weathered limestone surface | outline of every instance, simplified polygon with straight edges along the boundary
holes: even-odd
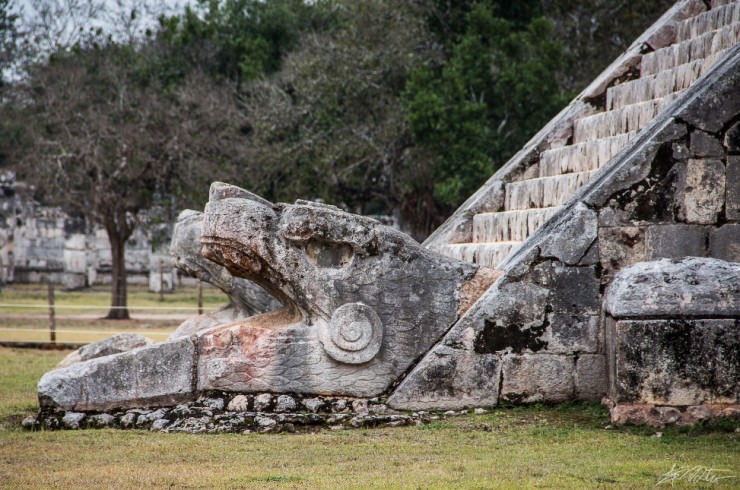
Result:
[[[123,353],[93,359],[50,371],[41,378],[38,385],[39,399],[42,407],[56,406],[66,410],[101,410],[124,407],[173,405],[181,401],[190,399],[194,396],[192,379],[195,346],[189,337],[178,340],[143,347]]]
[[[662,316],[680,317],[685,316],[703,316],[726,317],[735,315],[740,316],[740,263],[730,263],[718,259],[688,257],[680,260],[664,259],[653,262],[643,262],[622,270],[610,285],[605,296],[605,310],[615,318],[624,318]]]
[[[139,334],[125,333],[120,333],[105,339],[88,344],[74,351],[65,357],[56,367],[65,367],[80,362],[96,358],[129,351],[139,347],[150,345],[155,342]]]
[[[740,262],[740,223],[727,223],[720,227],[714,229],[710,232],[709,239],[709,255],[723,260],[734,262]]]
[[[175,258],[175,266],[186,273],[221,289],[230,299],[229,304],[220,310],[189,319],[182,323],[170,337],[172,339],[189,336],[212,327],[238,321],[253,315],[275,310],[280,307],[280,303],[254,282],[232,276],[226,268],[204,258],[201,254],[201,235],[203,220],[203,213],[190,210],[181,211],[174,229],[169,253]]]
[[[613,423],[649,424],[656,426],[677,423],[694,423],[699,420],[720,415],[740,401],[740,264],[709,258],[688,257],[680,260],[669,259],[637,264],[622,270],[607,289],[605,296],[605,311],[608,316],[609,400]],[[708,413],[703,416],[698,413],[702,410]]]
[[[616,341],[600,319],[604,288],[625,268],[649,259],[712,256],[732,260],[739,244],[734,203],[734,156],[728,156],[728,140],[732,144],[733,123],[740,94],[736,91],[740,62],[740,46],[736,46],[701,82],[686,90],[671,108],[656,119],[645,129],[547,222],[499,266],[503,274],[429,354],[405,377],[388,401],[394,407],[412,406],[419,393],[448,408],[470,406],[469,398],[484,397],[488,401],[496,390],[500,399],[556,401],[566,396],[597,400],[607,392],[607,345]],[[639,288],[642,275],[616,281],[606,310],[617,316],[634,307],[637,321],[651,321],[650,315],[670,314],[739,316],[737,302],[739,297],[737,264],[688,261],[672,268],[669,260],[663,274],[654,277],[652,288]],[[476,372],[483,355],[497,358],[496,368],[478,376],[501,384],[485,392],[472,390],[464,402],[451,375],[440,379],[432,374],[439,371],[440,359],[455,359],[455,372]],[[737,339],[728,331],[727,341],[738,351]],[[711,332],[710,324],[696,324],[696,336],[701,329]],[[707,101],[717,110],[709,116],[706,109]],[[726,382],[716,378],[718,388]],[[707,116],[707,123],[694,123]],[[700,317],[691,322],[710,321]],[[544,379],[558,386],[547,386]]]
[[[523,355],[509,355],[504,357],[503,372],[503,380],[501,390],[501,397],[504,401],[527,403],[546,401],[551,402],[562,402],[574,398],[575,384],[574,374],[575,370],[574,358],[569,356],[540,354],[525,354]]]
[[[740,323],[738,319],[693,320],[672,319],[668,320],[621,320],[615,323],[615,392],[609,394],[616,403],[645,403],[657,405],[688,406],[704,403],[740,403],[738,384],[740,377]]]

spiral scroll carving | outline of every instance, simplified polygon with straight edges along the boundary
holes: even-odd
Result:
[[[380,318],[372,308],[362,303],[348,303],[338,308],[334,313],[330,321],[321,331],[321,341],[328,355],[337,361],[350,364],[360,364],[372,360],[378,353],[382,344],[383,334],[383,328]]]

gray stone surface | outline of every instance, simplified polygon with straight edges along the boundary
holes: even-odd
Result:
[[[597,401],[602,399],[607,394],[607,379],[606,356],[603,354],[582,354],[576,359],[575,382],[575,390],[576,398],[580,400]]]
[[[546,257],[554,257],[567,264],[576,264],[585,254],[597,236],[597,213],[579,202],[574,208],[557,223],[550,226],[548,239],[541,244],[541,256]]]
[[[216,326],[238,321],[250,316],[278,309],[281,305],[277,300],[254,282],[234,276],[224,267],[206,259],[201,254],[201,235],[203,220],[203,213],[190,210],[181,212],[175,225],[170,246],[170,253],[175,259],[175,266],[187,274],[215,286],[223,291],[229,298],[229,304],[220,310],[195,317],[182,323],[169,339],[189,336]]]
[[[707,235],[709,231],[708,226],[677,224],[666,224],[649,226],[646,233],[646,259],[653,260],[664,258],[679,258],[687,256],[703,257],[707,255]]]
[[[302,401],[302,405],[310,412],[315,413],[319,411],[324,405],[323,401],[317,398],[307,398]]]
[[[406,410],[445,409],[457,409],[476,406],[495,406],[498,401],[501,362],[499,356],[494,354],[480,354],[470,351],[439,346],[423,359],[424,364],[413,371],[405,378],[389,398],[388,405],[393,408]]]
[[[740,45],[736,44],[720,62],[716,63],[710,75],[706,77],[701,85],[689,93],[689,100],[681,106],[676,116],[694,126],[710,133],[717,133],[735,116],[740,112],[740,99],[737,89],[740,84],[740,72],[737,68],[740,64]]]
[[[712,230],[709,235],[709,256],[730,262],[740,262],[740,224],[736,223],[729,223]]]
[[[272,407],[273,400],[273,396],[268,393],[263,393],[256,396],[254,400],[254,410],[258,412],[266,411]]]
[[[725,196],[725,168],[722,160],[712,159],[690,159],[680,176],[679,189],[677,198],[678,212],[678,218],[684,220],[688,223],[709,224],[715,223],[724,206]]]
[[[131,351],[90,360],[50,371],[41,378],[38,385],[39,401],[44,406],[56,406],[68,410],[102,410],[118,407],[170,405],[193,397],[192,377],[194,356],[194,346],[189,338],[139,348]]]
[[[74,351],[68,355],[59,363],[57,367],[62,367],[69,366],[76,363],[96,358],[128,351],[141,347],[153,344],[155,342],[139,334],[131,333],[120,333],[99,341],[93,342],[82,347]]]
[[[521,355],[508,355],[504,357],[502,371],[501,400],[518,403],[549,402],[562,402],[573,398],[575,389],[575,368],[574,357],[568,356],[541,354],[525,354]]]
[[[296,410],[297,406],[296,402],[294,398],[288,395],[279,395],[276,400],[275,407],[275,412],[291,412]]]
[[[85,413],[75,412],[67,412],[62,419],[62,423],[64,428],[73,430],[82,428],[81,424],[87,415]]]
[[[740,121],[733,124],[725,133],[724,141],[723,142],[725,147],[729,153],[734,154],[740,153]]]
[[[605,310],[615,318],[632,318],[662,316],[672,317],[695,316],[740,316],[740,264],[727,262],[717,259],[688,257],[683,259],[664,259],[657,261],[640,263],[621,271],[607,289],[605,296]]]
[[[600,260],[604,276],[611,279],[620,269],[645,260],[647,255],[646,246],[645,228],[641,227],[599,227],[599,248]]]
[[[247,396],[241,394],[234,397],[229,403],[227,407],[228,411],[240,412],[244,412],[248,411],[249,405],[249,400]]]
[[[715,157],[719,158],[724,157],[724,149],[722,143],[715,137],[701,130],[695,130],[690,133],[690,149],[692,157]]]
[[[552,313],[548,315],[548,326],[544,337],[547,343],[547,352],[563,354],[586,353],[594,353],[598,351],[599,345],[599,315],[580,314],[575,313]]]
[[[738,403],[740,394],[738,383],[740,374],[740,319],[690,320],[670,319],[666,320],[619,320],[616,325],[614,354],[615,358],[613,377],[615,390],[609,397],[616,403],[644,403],[660,405],[685,406],[703,404]]]
[[[728,156],[726,167],[726,208],[725,210],[727,219],[731,220],[740,221],[740,156]]]
[[[99,414],[92,415],[88,417],[88,421],[91,427],[96,428],[105,428],[109,427],[114,423],[115,417],[107,413],[103,413]]]

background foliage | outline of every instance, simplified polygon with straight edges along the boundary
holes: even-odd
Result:
[[[129,18],[109,28],[129,29],[124,36],[98,28],[67,40],[57,39],[51,52],[33,56],[15,47],[34,45],[28,40],[53,37],[54,30],[41,24],[21,33],[12,14],[13,0],[0,0],[0,63],[22,64],[24,77],[1,87],[0,165],[14,165],[30,170],[25,176],[43,188],[40,169],[60,155],[80,159],[82,152],[49,117],[52,101],[58,114],[67,112],[63,90],[72,90],[78,108],[65,124],[73,134],[104,123],[128,139],[127,148],[151,163],[154,178],[145,180],[140,191],[148,196],[137,209],[159,200],[174,209],[202,205],[209,180],[229,180],[273,200],[320,199],[358,213],[395,215],[404,229],[420,239],[432,230],[673,2],[667,0],[630,2],[546,0],[501,1],[497,0],[316,0],[200,0],[177,15],[161,15],[158,28],[131,34],[137,11],[133,6]],[[100,104],[110,98],[111,85],[104,77],[127,82],[126,95],[141,97],[143,106],[157,107],[150,119],[137,118],[134,102],[118,111]],[[118,166],[123,152],[106,142],[95,155],[101,165]],[[66,86],[52,74],[77,64],[80,83]],[[56,0],[92,13],[92,0]],[[39,197],[52,202],[59,196],[39,192]],[[101,69],[116,66],[106,76]]]

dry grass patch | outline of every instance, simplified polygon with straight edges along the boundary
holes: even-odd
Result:
[[[737,478],[703,485],[707,488],[737,488],[740,466],[739,435],[730,431],[694,429],[690,431],[666,430],[659,439],[652,431],[637,429],[604,429],[609,420],[601,407],[589,403],[554,407],[499,408],[486,414],[452,418],[425,426],[273,435],[239,434],[201,435],[151,433],[142,431],[96,430],[27,433],[7,424],[32,411],[35,398],[33,386],[40,373],[57,362],[61,353],[0,349],[0,391],[0,413],[5,425],[0,434],[0,488],[432,488],[654,488],[660,476],[670,470],[673,464],[699,466],[729,470]],[[697,488],[689,483],[678,481],[673,488]],[[6,365],[17,372],[9,376]],[[5,402],[8,394],[15,402]]]

